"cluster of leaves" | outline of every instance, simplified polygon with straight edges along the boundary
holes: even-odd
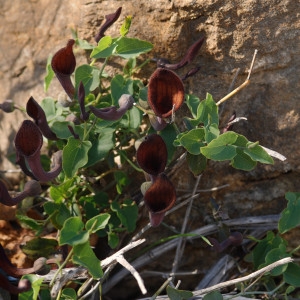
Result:
[[[60,60],[56,63],[54,68],[53,59],[49,57],[45,82],[45,90],[49,88],[54,75],[59,79],[68,96],[59,96],[58,99],[47,97],[41,101],[40,106],[46,118],[49,127],[55,138],[48,141],[49,154],[54,149],[60,151],[62,158],[61,173],[49,183],[49,188],[46,193],[50,200],[43,204],[44,213],[49,217],[42,221],[37,221],[23,215],[19,216],[20,221],[34,229],[39,236],[49,222],[59,233],[58,245],[72,247],[65,262],[72,258],[73,263],[86,267],[93,278],[98,279],[102,277],[101,263],[90,247],[89,239],[92,234],[107,238],[108,245],[112,248],[119,246],[119,232],[131,232],[135,230],[138,213],[137,205],[126,193],[126,188],[130,182],[130,174],[134,171],[144,171],[155,177],[152,181],[152,186],[146,195],[159,195],[154,189],[162,183],[172,192],[171,204],[167,203],[165,208],[159,207],[159,213],[163,215],[175,202],[175,189],[163,173],[166,164],[171,162],[176,149],[180,148],[187,152],[187,162],[191,171],[197,176],[206,169],[208,160],[221,161],[229,161],[233,168],[247,171],[252,170],[257,163],[272,164],[273,160],[258,142],[252,142],[242,135],[228,130],[220,130],[218,107],[209,93],[203,101],[194,95],[184,94],[183,82],[172,70],[190,63],[203,43],[203,38],[189,49],[183,60],[178,64],[158,64],[158,68],[148,86],[134,76],[149,59],[139,65],[139,56],[148,52],[154,47],[150,42],[128,37],[131,17],[126,17],[117,38],[101,34],[95,46],[75,36],[63,51],[67,53],[68,59],[73,55],[72,50],[73,45],[86,50],[90,56],[90,63],[74,66],[63,75]],[[135,163],[134,142],[149,134],[160,135],[167,150],[163,152],[164,159],[158,172],[151,172]],[[123,95],[130,95],[135,103],[115,118],[98,117],[96,112],[115,114],[121,107],[120,100]],[[186,130],[180,133],[176,124],[175,112],[184,102],[189,109],[191,116],[183,118]],[[123,62],[123,71],[111,77],[106,71],[107,65],[115,60]],[[102,189],[94,183],[107,176],[115,187],[114,193],[108,193],[106,186]],[[32,284],[31,297],[35,298],[42,282],[33,275],[28,277]],[[61,294],[62,300],[77,294],[71,289],[65,289]],[[279,257],[284,250],[282,242],[274,242]],[[164,126],[158,128],[150,125],[153,117]],[[167,101],[168,112],[160,112],[166,108],[161,101]],[[140,154],[148,165],[148,154]],[[274,236],[269,235],[265,243],[275,240]],[[106,19],[112,23],[117,16],[113,15]],[[41,161],[48,168],[49,158]],[[160,218],[152,224],[158,225],[162,219]],[[267,262],[255,262],[256,267]],[[142,123],[146,124],[146,129],[141,129]],[[192,70],[185,78],[196,72]],[[146,202],[151,207],[151,198]],[[115,162],[120,159],[121,167]],[[143,116],[147,113],[149,118]],[[171,295],[173,290],[169,288]]]

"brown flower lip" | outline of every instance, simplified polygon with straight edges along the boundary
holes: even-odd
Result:
[[[26,111],[29,116],[34,119],[36,124],[39,128],[44,136],[48,139],[52,140],[56,140],[58,139],[56,135],[50,128],[48,124],[44,110],[42,108],[33,97],[30,97],[27,103],[26,107]]]
[[[62,155],[62,151],[58,151],[56,155],[60,157],[60,159],[56,159],[56,164],[51,171],[47,172],[42,168],[40,157],[40,150],[43,144],[43,140],[41,132],[35,123],[29,120],[25,120],[22,124],[16,135],[14,142],[19,157],[22,156],[27,160],[29,166],[32,173],[37,180],[44,182],[50,181],[58,176],[62,169],[62,164],[61,159]]]
[[[41,193],[42,191],[40,184],[40,183],[34,180],[33,180],[26,182],[23,192],[20,192],[16,197],[12,197],[10,196],[6,187],[2,181],[0,181],[0,203],[1,203],[7,206],[14,206],[27,197],[34,196],[35,196]]]
[[[162,68],[158,68],[151,76],[149,81],[148,90],[148,101],[149,105],[154,112],[156,116],[163,118],[170,117],[174,112],[180,108],[183,103],[185,95],[184,94],[184,89],[182,81],[173,71],[166,69]]]
[[[62,48],[56,52],[52,59],[51,64],[51,66],[54,72],[60,83],[69,97],[73,99],[75,92],[75,88],[71,80],[71,75],[74,71],[76,66],[76,60],[72,48],[76,40],[70,39],[67,44],[66,47]]]
[[[153,227],[158,226],[162,221],[167,210],[169,210],[174,204],[176,200],[176,192],[174,187],[172,183],[164,173],[160,173],[157,177],[152,185],[147,190],[144,197],[145,204],[149,210],[150,222]]]
[[[122,7],[120,7],[113,13],[105,16],[106,21],[105,22],[101,27],[98,33],[95,37],[95,41],[98,43],[103,36],[104,38],[104,34],[107,29],[114,23],[116,22],[120,15],[122,10]]]
[[[137,161],[140,167],[147,173],[151,175],[156,176],[164,171],[167,163],[168,154],[166,145],[163,139],[157,134],[152,134],[145,137],[143,142],[138,147],[136,155]]]

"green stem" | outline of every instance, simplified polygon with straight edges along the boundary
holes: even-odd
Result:
[[[135,170],[139,172],[143,172],[143,170],[135,165],[134,163],[130,161],[126,155],[121,151],[118,151],[118,154],[128,162]]]
[[[62,270],[68,262],[69,261],[73,254],[73,248],[72,248],[69,253],[67,257],[63,263],[61,264],[55,273],[49,285],[49,286],[53,286],[55,280],[58,275]]]
[[[147,114],[155,115],[153,111],[152,110],[148,110],[140,106],[139,104],[135,103],[135,107],[136,107],[142,111]]]

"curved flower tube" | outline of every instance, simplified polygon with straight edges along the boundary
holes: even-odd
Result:
[[[184,89],[182,81],[174,72],[167,69],[159,68],[151,75],[149,82],[148,89],[148,101],[149,105],[154,112],[156,116],[162,118],[166,118],[171,116],[174,112],[180,108],[183,103],[184,99]]]
[[[147,190],[144,196],[145,205],[149,210],[149,215],[151,226],[155,227],[159,225],[162,221],[164,217],[166,212],[173,206],[176,200],[176,192],[174,187],[172,183],[164,173],[160,173],[157,177],[154,182]]]
[[[154,130],[159,131],[163,130],[168,124],[165,120],[155,115],[149,114],[148,115],[150,123]]]
[[[49,259],[48,261],[45,257],[41,257],[36,260],[31,268],[18,268],[13,265],[10,261],[6,255],[4,249],[0,243],[0,268],[7,274],[13,277],[18,278],[24,275],[29,274],[35,273],[41,275],[45,275],[49,273],[51,268],[47,263],[53,263],[53,260]],[[13,285],[4,275],[0,274],[0,286],[11,293],[16,294],[27,291],[31,288],[31,284],[29,280],[25,279],[20,280],[18,286]]]
[[[175,70],[179,69],[192,62],[196,56],[205,40],[205,37],[202,37],[193,44],[187,51],[185,55],[181,60],[179,63],[173,64],[167,63],[169,62],[163,59],[159,59],[157,62],[159,68],[160,67],[166,68],[171,70]]]
[[[75,42],[73,39],[70,39],[67,44],[67,46],[63,48],[56,52],[52,59],[51,64],[51,66],[54,72],[60,83],[69,97],[73,99],[75,92],[75,88],[71,80],[71,76],[75,69],[76,65],[76,61],[72,48]]]
[[[31,289],[31,282],[27,279],[23,279],[19,281],[18,286],[13,285],[4,275],[0,274],[0,287],[1,287],[5,290],[6,290],[11,294],[12,294],[16,295],[20,293],[25,292]]]
[[[239,232],[232,232],[229,237],[220,243],[215,239],[213,238],[209,238],[209,240],[213,246],[213,249],[217,251],[218,252],[222,252],[228,248],[230,246],[240,246],[243,241],[243,235]]]
[[[41,193],[42,191],[39,181],[31,180],[27,182],[26,183],[23,191],[19,193],[16,197],[11,197],[9,194],[7,189],[5,185],[1,180],[0,183],[0,203],[1,203],[7,206],[13,206],[17,204],[27,197],[34,196],[35,196]]]
[[[27,166],[25,158],[18,153],[18,150],[16,153],[16,164],[20,166],[23,172],[28,176],[36,180],[36,178],[28,168],[28,166]]]
[[[56,164],[51,171],[47,172],[42,168],[40,157],[40,150],[42,146],[43,142],[42,134],[37,126],[33,122],[29,120],[25,120],[22,124],[16,135],[14,142],[17,151],[19,156],[23,156],[27,161],[31,171],[37,180],[44,182],[50,181],[58,176],[62,169],[62,163],[61,159],[62,155],[62,151],[58,151],[57,154]]]
[[[33,97],[30,97],[27,103],[26,107],[26,111],[29,116],[34,119],[36,125],[38,126],[42,133],[45,138],[52,140],[56,140],[58,139],[56,135],[50,128],[48,124],[44,110],[42,108]]]
[[[128,94],[123,94],[120,98],[118,102],[120,107],[118,109],[114,106],[103,108],[97,108],[93,106],[89,106],[90,111],[97,117],[102,119],[104,120],[108,120],[112,121],[120,119],[127,111],[128,110],[132,108],[134,103],[134,100],[132,96]]]
[[[167,163],[168,154],[166,145],[162,137],[157,134],[152,134],[145,137],[142,143],[138,147],[136,155],[137,161],[140,167],[147,173],[155,177],[156,176],[164,171]]]
[[[95,37],[95,41],[98,43],[103,36],[104,38],[104,34],[107,29],[114,23],[116,22],[120,15],[122,10],[122,7],[120,7],[116,10],[117,11],[113,13],[105,16],[106,21],[105,22],[101,27],[98,33]]]

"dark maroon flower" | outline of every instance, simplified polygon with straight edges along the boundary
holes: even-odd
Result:
[[[25,292],[31,289],[31,282],[27,279],[23,279],[19,281],[18,286],[13,285],[4,275],[0,274],[0,287],[12,294],[16,295],[20,293]]]
[[[113,13],[105,16],[105,22],[101,27],[98,33],[95,37],[95,41],[98,43],[103,36],[104,38],[104,34],[107,29],[114,23],[116,22],[120,15],[122,10],[122,7],[120,7],[116,10],[117,11]]]
[[[152,134],[145,137],[143,142],[139,146],[137,150],[136,156],[139,166],[147,173],[151,175],[156,176],[164,171],[167,163],[168,154],[166,145],[163,139],[157,134]]]
[[[201,68],[200,66],[196,67],[195,67],[190,70],[181,78],[182,80],[183,81],[190,77],[195,75]]]
[[[5,185],[1,180],[0,182],[0,203],[1,203],[7,206],[14,206],[27,197],[32,197],[37,195],[41,193],[42,191],[40,184],[40,183],[34,180],[32,180],[25,183],[24,190],[17,195],[18,196],[12,197],[10,196],[7,189]]]
[[[213,245],[213,249],[217,251],[218,252],[222,252],[228,248],[230,246],[240,246],[243,241],[243,235],[239,232],[232,232],[229,237],[220,243],[215,239],[213,238],[209,238],[210,243]]]
[[[185,55],[179,63],[173,64],[168,63],[166,60],[161,59],[157,61],[158,65],[158,67],[161,67],[173,70],[176,70],[183,67],[188,64],[192,62],[198,53],[202,45],[205,40],[205,37],[202,37],[191,46],[187,51]]]
[[[176,198],[176,192],[174,186],[168,178],[163,172],[167,163],[167,156],[168,156],[166,144],[160,136],[156,134],[152,134],[145,137],[143,142],[138,147],[136,157],[137,157],[137,161],[141,168],[145,171],[147,175],[150,175],[151,181],[144,183],[141,187],[144,197],[145,204],[149,211],[150,222],[153,227],[158,226],[162,221],[166,211],[170,209],[174,205]]]
[[[163,68],[157,68],[150,78],[148,88],[148,101],[149,105],[154,112],[156,116],[162,118],[166,118],[171,116],[174,112],[180,108],[183,103],[184,99],[184,89],[182,81],[174,72]]]
[[[51,66],[56,76],[60,82],[65,91],[70,98],[71,99],[73,99],[75,93],[75,89],[73,84],[71,80],[71,76],[75,69],[76,65],[76,60],[72,48],[75,42],[73,39],[70,39],[67,44],[67,46],[63,48],[56,52],[52,59],[51,64]]]
[[[34,177],[39,181],[46,182],[51,180],[58,176],[61,171],[62,167],[61,157],[62,155],[62,151],[58,151],[56,155],[60,158],[56,160],[56,165],[51,171],[47,172],[42,168],[40,157],[40,150],[42,146],[43,142],[43,138],[41,132],[37,126],[33,122],[29,120],[25,120],[22,124],[16,135],[14,143],[19,156],[23,156],[26,160]]]
[[[1,108],[4,112],[9,113],[13,112],[15,108],[14,103],[12,100],[6,100],[2,103],[0,103],[0,110]]]
[[[169,210],[174,204],[176,200],[176,192],[174,187],[172,183],[164,173],[160,173],[157,177],[153,183],[147,190],[144,196],[145,205],[149,210],[150,223],[154,227],[158,226],[162,221],[167,210]]]
[[[44,136],[48,139],[53,140],[57,140],[57,136],[56,135],[50,128],[48,124],[44,110],[42,108],[33,97],[30,97],[27,103],[26,107],[26,111],[29,116],[34,119],[35,123],[39,128]]]
[[[127,110],[132,108],[134,103],[134,100],[132,96],[128,94],[123,94],[120,98],[118,102],[119,104],[119,108],[118,108],[114,106],[103,108],[97,108],[93,106],[89,106],[90,111],[97,117],[102,119],[104,120],[108,120],[112,121],[120,119],[127,111]]]

